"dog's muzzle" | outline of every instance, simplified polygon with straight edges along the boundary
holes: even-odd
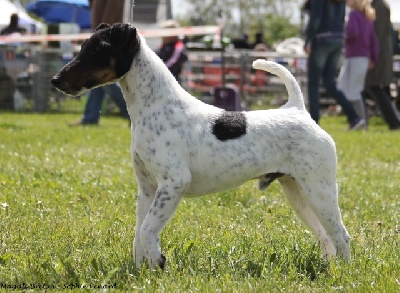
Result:
[[[68,95],[72,96],[76,96],[80,95],[82,91],[80,90],[75,90],[71,88],[69,84],[62,79],[59,74],[56,74],[51,80],[51,84],[55,87],[60,91]]]

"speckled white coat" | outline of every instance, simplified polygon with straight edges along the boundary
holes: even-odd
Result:
[[[223,110],[201,102],[185,91],[172,76],[159,58],[147,47],[142,38],[142,44],[138,53],[135,57],[130,71],[119,81],[125,97],[132,122],[132,156],[139,186],[134,254],[137,265],[141,265],[143,259],[147,258],[153,266],[157,264],[163,266],[165,261],[161,254],[158,244],[158,234],[173,214],[182,196],[196,196],[217,192],[236,187],[251,179],[260,179],[261,184],[265,175],[278,172],[286,175],[279,179],[289,200],[300,217],[319,239],[324,256],[334,256],[337,250],[345,259],[350,259],[349,236],[342,222],[337,201],[336,170],[336,156],[335,145],[331,137],[312,120],[305,109],[302,95],[298,86],[292,75],[279,65],[261,60],[254,64],[257,68],[271,71],[284,79],[289,91],[289,101],[283,108],[272,110],[243,112],[246,124],[246,134],[237,138],[220,141],[213,132],[213,123],[223,114]]]
[[[183,196],[197,196],[217,192],[236,187],[251,179],[257,179],[261,190],[265,189],[275,178],[279,181],[289,202],[299,217],[318,239],[324,256],[328,259],[337,254],[346,260],[350,260],[350,237],[343,223],[338,205],[338,193],[336,181],[336,151],[333,139],[313,121],[305,108],[302,94],[296,81],[288,70],[276,63],[258,59],[253,64],[253,68],[268,71],[279,76],[285,83],[289,96],[288,102],[280,109],[248,112],[229,112],[203,103],[185,91],[178,83],[163,63],[138,35],[134,27],[127,24],[116,24],[110,26],[103,23],[83,46],[79,54],[53,77],[52,84],[69,95],[79,95],[89,89],[113,82],[119,81],[127,104],[132,124],[132,158],[138,186],[136,233],[133,245],[134,260],[139,267],[146,259],[151,266],[164,268],[165,259],[159,246],[159,234],[173,214]]]

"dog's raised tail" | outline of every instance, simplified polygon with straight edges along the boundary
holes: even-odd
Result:
[[[295,107],[301,110],[305,110],[305,106],[303,96],[300,88],[297,82],[292,74],[283,66],[275,62],[265,60],[261,59],[257,59],[252,64],[253,68],[266,71],[276,75],[282,79],[287,89],[289,98],[287,102],[284,107]]]

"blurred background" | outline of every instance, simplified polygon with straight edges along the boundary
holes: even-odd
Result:
[[[281,81],[276,77],[253,71],[249,66],[255,58],[264,58],[274,60],[288,67],[298,80],[306,96],[306,56],[303,50],[303,34],[308,15],[302,10],[305,0],[135,0],[133,9],[131,0],[125,2],[124,21],[131,22],[141,30],[154,30],[147,42],[155,51],[160,45],[161,37],[156,35],[161,31],[159,24],[164,20],[174,18],[183,27],[197,27],[208,26],[220,28],[217,33],[178,34],[184,40],[188,53],[188,60],[185,65],[181,85],[202,100],[231,110],[246,109],[253,107],[271,107],[282,104],[286,99],[286,91]],[[0,0],[0,29],[9,25],[11,15],[16,12],[19,17],[19,24],[25,31],[22,36],[44,36],[56,34],[72,36],[58,41],[27,39],[18,42],[0,38],[0,110],[45,112],[50,111],[81,111],[86,97],[69,98],[56,91],[49,82],[52,76],[76,54],[80,47],[82,33],[90,33],[90,9],[88,0]],[[395,54],[393,64],[395,74],[391,88],[394,97],[398,96],[400,73],[400,49],[398,40],[400,32],[400,0],[387,0],[391,8],[391,20],[394,28],[393,35]],[[230,89],[231,97],[218,105],[215,92],[221,87]],[[329,109],[335,102],[324,94],[321,103],[324,109]],[[371,101],[369,108],[371,115],[380,114]],[[112,113],[114,105],[108,100],[104,110]]]

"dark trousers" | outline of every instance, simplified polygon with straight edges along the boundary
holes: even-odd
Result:
[[[319,90],[321,78],[324,86],[329,95],[333,97],[342,108],[347,117],[349,123],[353,123],[358,117],[353,107],[342,92],[337,88],[336,79],[339,59],[342,53],[341,39],[339,42],[333,42],[329,45],[319,45],[312,49],[308,59],[308,87],[309,109],[312,118],[318,123],[320,116],[320,106],[319,102],[320,95]]]
[[[395,129],[400,127],[400,122],[397,117],[393,107],[389,89],[390,88],[378,86],[371,86],[366,89],[365,94],[374,99],[376,104],[380,110],[383,118],[387,124],[390,129]]]
[[[98,124],[100,119],[102,104],[107,92],[119,108],[122,116],[129,119],[129,115],[127,110],[127,106],[120,88],[117,84],[110,84],[108,85],[92,89],[89,93],[87,102],[85,107],[84,114],[82,118],[82,124]]]

